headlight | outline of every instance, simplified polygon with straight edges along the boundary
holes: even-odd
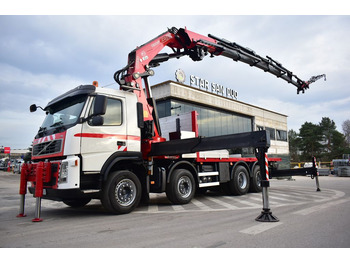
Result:
[[[68,171],[68,162],[62,162],[60,168],[60,170],[59,183],[67,183]]]

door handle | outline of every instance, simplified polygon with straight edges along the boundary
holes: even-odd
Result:
[[[117,146],[126,146],[126,142],[124,141],[117,141]]]

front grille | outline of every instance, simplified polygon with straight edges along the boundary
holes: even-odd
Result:
[[[52,140],[54,141],[50,141],[38,144],[33,146],[33,156],[39,156],[44,155],[55,154],[61,152],[62,148],[62,140]]]

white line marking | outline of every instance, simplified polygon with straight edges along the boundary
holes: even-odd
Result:
[[[273,192],[274,193],[271,193],[272,196],[285,198],[288,201],[299,201],[300,199],[305,201],[306,197],[304,194],[303,196],[299,195],[285,194]]]
[[[261,204],[254,203],[244,200],[239,199],[239,197],[235,197],[235,196],[232,197],[228,196],[224,196],[225,199],[228,199],[234,202],[236,202],[240,203],[244,205],[247,205],[251,207],[258,208],[256,207],[261,207]],[[259,201],[260,202],[262,202],[261,198]]]
[[[158,210],[159,212],[158,205],[154,205],[152,204],[148,206],[148,212],[151,213],[158,212]]]
[[[207,198],[207,199],[220,205],[229,209],[230,210],[234,210],[238,209],[238,207],[225,202],[219,199],[213,197],[211,198]]]
[[[196,199],[192,199],[191,202],[193,204],[202,210],[212,210],[212,208],[210,206],[206,205],[198,200]]]
[[[183,211],[186,209],[181,205],[174,205],[170,206],[175,210],[173,211]]]
[[[273,228],[278,226],[284,223],[280,222],[275,222],[267,223],[260,222],[260,224],[256,225],[246,229],[239,231],[241,233],[252,235],[256,235]]]
[[[307,215],[320,210],[334,206],[340,204],[344,203],[349,201],[349,199],[339,199],[341,200],[333,201],[321,205],[317,205],[312,207],[300,210],[293,213],[293,214],[302,215]]]

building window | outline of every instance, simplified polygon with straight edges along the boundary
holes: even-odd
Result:
[[[265,129],[270,135],[270,140],[276,140],[275,131],[275,129],[267,127],[265,127]]]
[[[162,101],[157,101],[157,106],[158,114],[160,118],[170,116],[171,114],[171,105],[169,100],[164,100]]]
[[[287,141],[287,131],[281,130],[276,130],[276,136],[278,141]]]

